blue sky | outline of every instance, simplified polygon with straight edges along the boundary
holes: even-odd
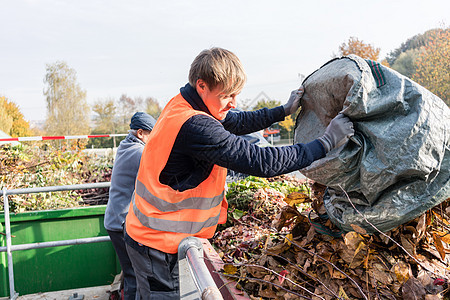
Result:
[[[237,100],[253,99],[262,91],[270,97],[284,102],[292,90],[301,85],[299,74],[308,75],[330,59],[340,45],[352,36],[381,49],[381,59],[409,38],[430,29],[450,25],[450,0],[410,1],[381,0],[377,1],[278,1],[254,0],[144,1],[84,1],[49,0],[9,1],[0,0],[0,7],[0,94],[17,103],[27,120],[43,120],[46,115],[46,103],[43,95],[45,70],[46,65],[61,60],[77,71],[78,84],[86,91],[88,103],[111,98],[118,99],[122,93],[134,97],[154,97],[163,105],[178,93],[180,87],[186,84],[190,63],[201,50],[215,46],[231,50],[241,58],[249,80]]]

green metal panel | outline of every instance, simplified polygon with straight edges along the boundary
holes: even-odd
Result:
[[[12,252],[14,268],[15,290],[21,295],[42,292],[103,285],[110,284],[113,280],[115,275],[120,272],[120,266],[117,260],[115,252],[111,242],[96,243],[16,251]],[[108,235],[103,226],[104,213],[106,205],[70,209],[43,211],[35,211],[10,215],[12,240],[13,245],[104,236]],[[1,276],[0,289],[0,297],[9,296],[7,261],[6,252],[1,252],[0,257],[0,272]],[[0,229],[4,233],[4,214],[0,214]],[[6,237],[0,234],[0,245],[6,246]]]

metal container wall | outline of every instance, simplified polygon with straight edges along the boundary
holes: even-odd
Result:
[[[15,251],[12,252],[14,271],[15,290],[21,295],[43,292],[104,285],[109,284],[113,281],[115,275],[121,271],[112,243],[105,242]],[[25,212],[17,214],[10,214],[12,240],[13,245],[74,239],[104,236],[108,235],[103,225],[104,214],[106,205],[69,209]],[[0,297],[9,296],[8,271],[6,252],[0,252]],[[5,232],[5,223],[3,212],[0,216],[0,232]],[[0,235],[0,246],[6,246],[6,239],[4,235]]]

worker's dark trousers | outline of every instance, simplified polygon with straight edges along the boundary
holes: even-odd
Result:
[[[126,245],[127,251],[135,271],[137,282],[137,287],[142,299],[145,300],[158,300],[162,299],[175,300],[180,300],[179,291],[179,281],[178,258],[178,254],[169,254],[143,245],[135,241],[125,233]]]
[[[122,269],[124,281],[124,300],[133,300],[140,299],[139,295],[137,292],[137,285],[136,280],[135,273],[132,267],[132,264],[128,255],[125,244],[123,231],[111,231],[107,230],[117,255]]]

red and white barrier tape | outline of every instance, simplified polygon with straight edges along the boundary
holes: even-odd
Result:
[[[37,141],[48,140],[79,139],[99,138],[102,137],[110,137],[125,136],[128,134],[103,134],[101,135],[85,135],[63,136],[40,136],[26,137],[4,138],[0,138],[0,142],[27,141]]]

